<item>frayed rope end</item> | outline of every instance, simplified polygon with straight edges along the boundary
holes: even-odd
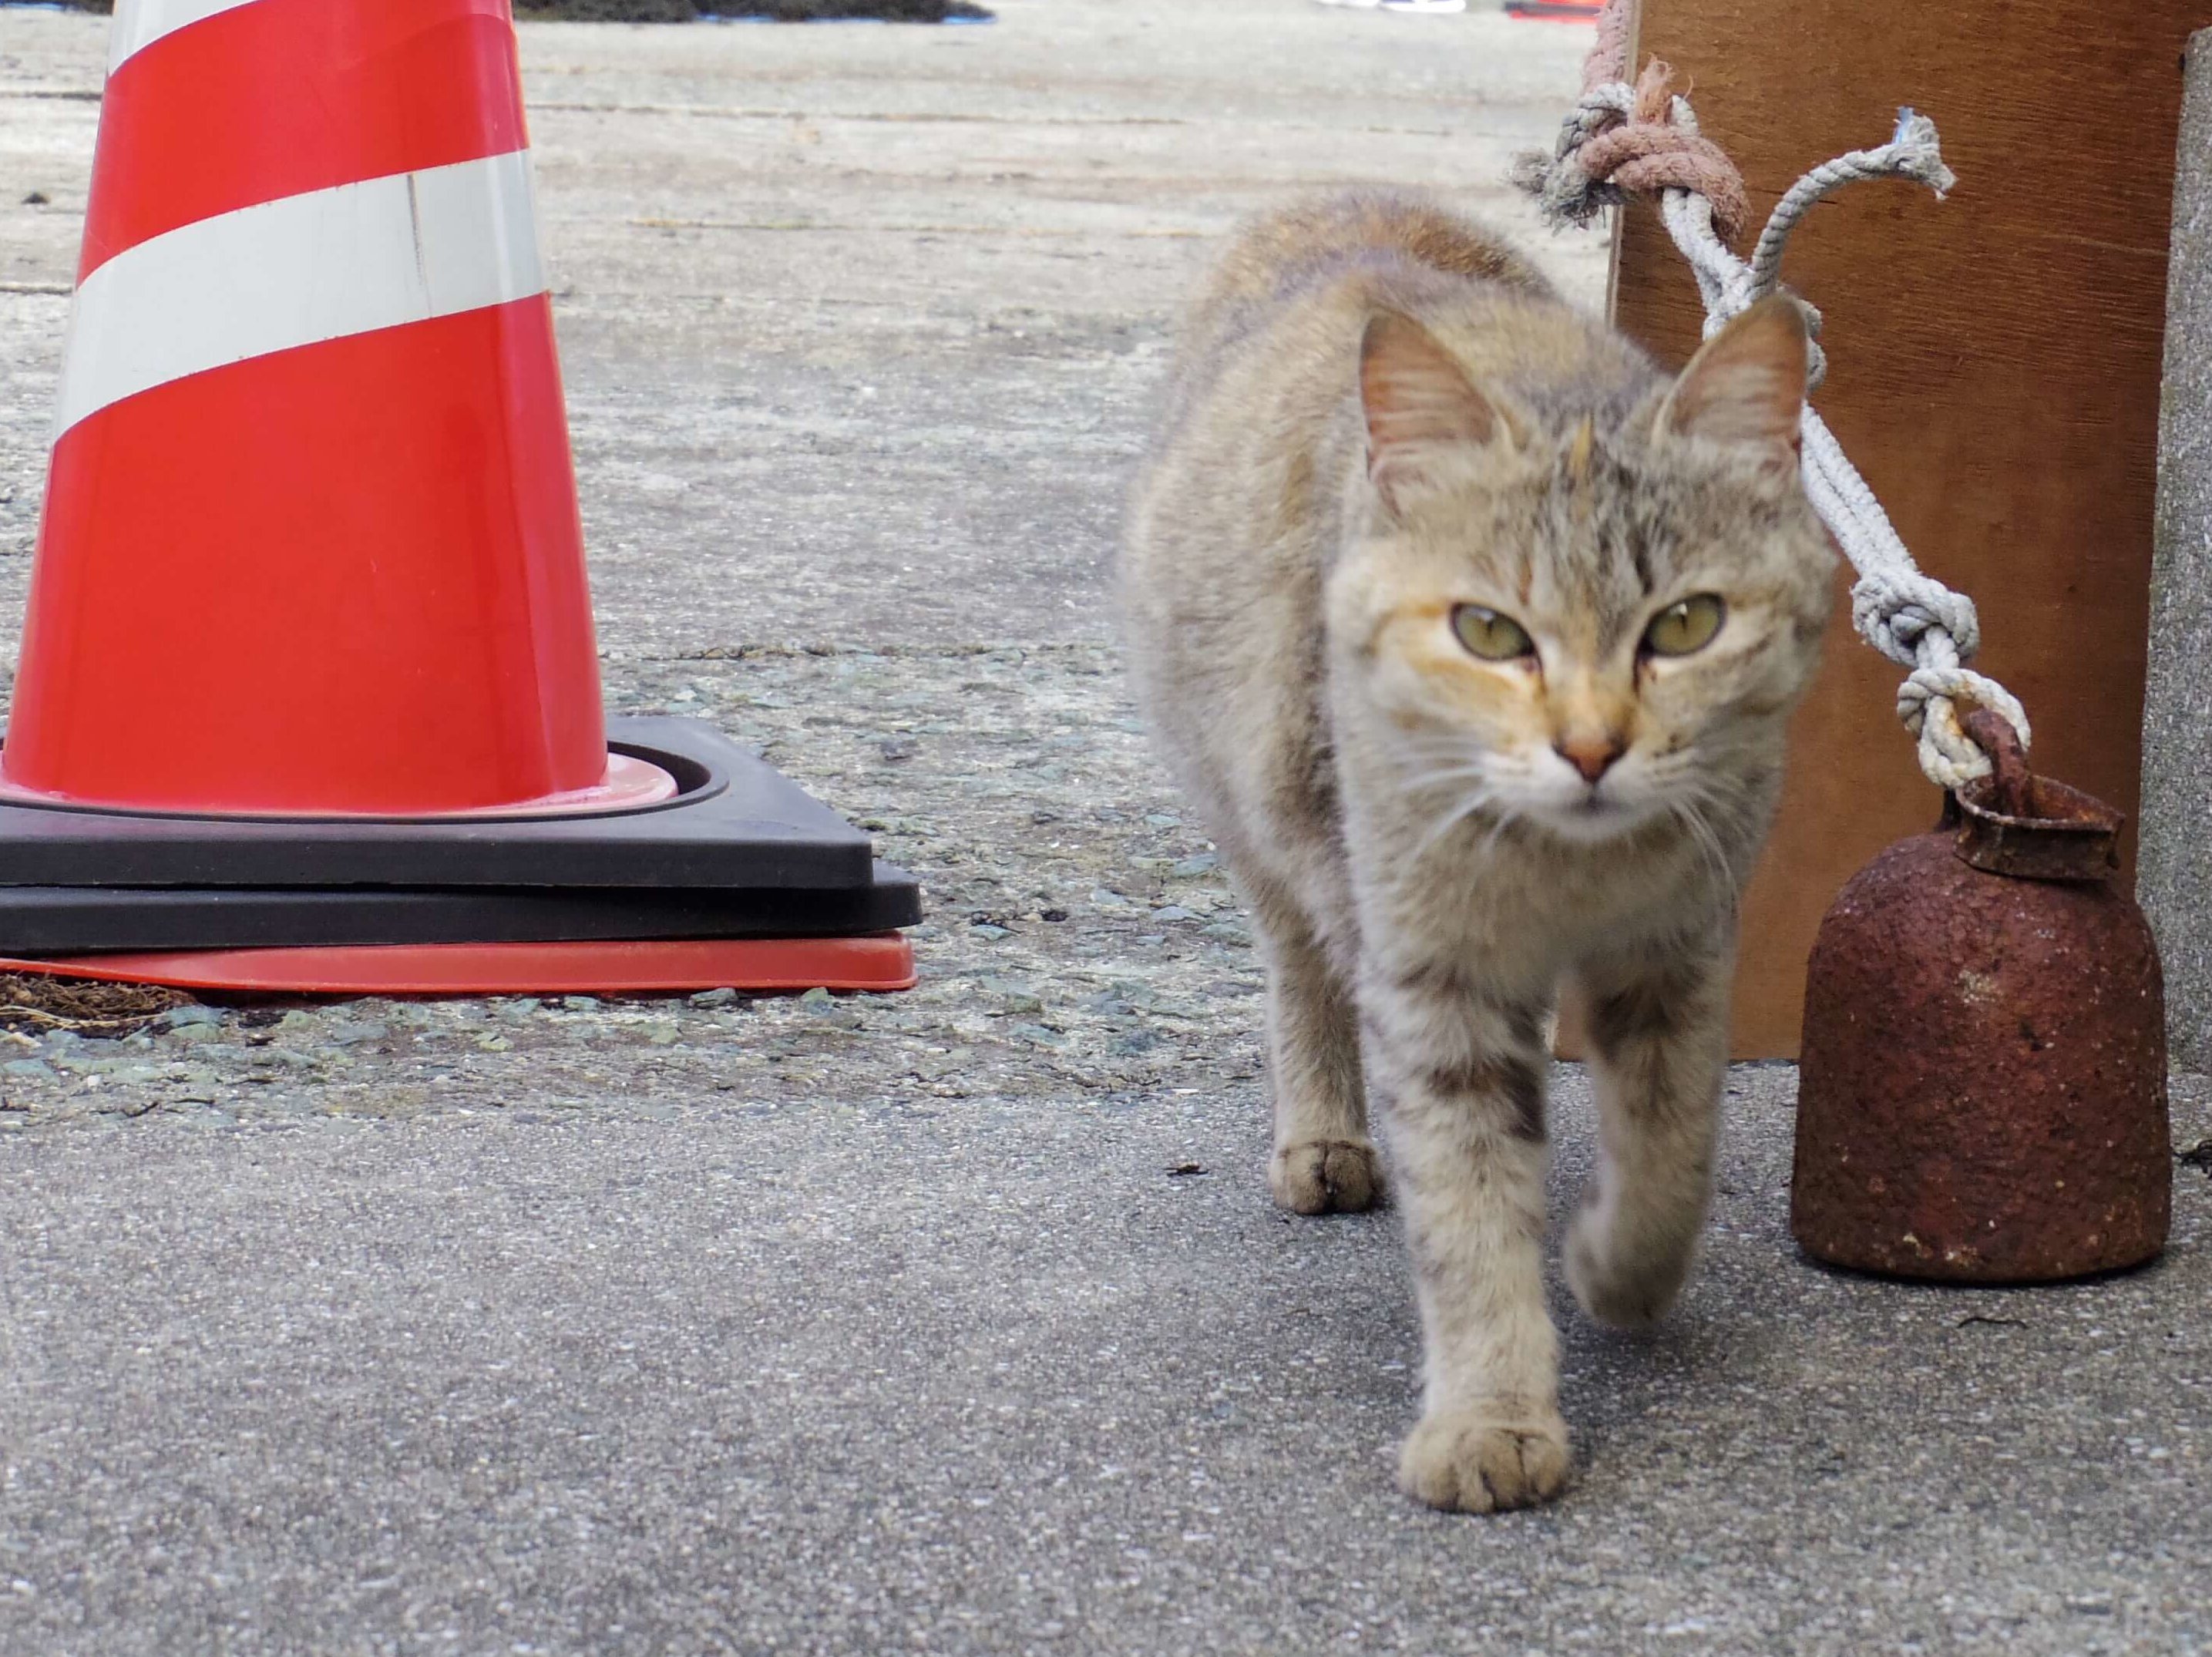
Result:
[[[1938,130],[1932,118],[1919,113],[1909,106],[1899,109],[1897,126],[1891,143],[1899,172],[1928,185],[1941,200],[1957,185],[1956,177],[1942,159]]]

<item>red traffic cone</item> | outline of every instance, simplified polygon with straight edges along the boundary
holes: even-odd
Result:
[[[330,948],[436,946],[438,969],[396,974],[389,954],[362,965],[363,984],[467,979],[451,950],[493,943],[484,976],[507,988],[515,949],[575,945],[562,987],[583,987],[592,950],[638,981],[809,981],[810,938],[781,968],[763,968],[762,929],[872,933],[919,917],[910,881],[878,881],[863,839],[709,731],[668,720],[609,749],[548,290],[540,259],[514,39],[507,0],[119,0],[21,669],[0,767],[0,932],[82,949],[316,947],[318,987],[334,987]],[[220,891],[198,937],[173,902],[158,927],[111,889],[131,884]],[[746,932],[743,978],[690,947],[641,967],[640,939]],[[528,914],[459,902],[453,888],[525,886],[547,900]],[[382,919],[308,898],[368,887],[393,895]],[[872,940],[878,981],[911,978],[903,939]],[[626,933],[609,893],[653,893]],[[260,893],[258,931],[215,915]],[[349,820],[338,835],[298,819]],[[245,980],[270,988],[265,956]]]
[[[550,311],[538,255],[512,28],[503,0],[127,1],[118,9],[21,672],[0,773],[13,787],[57,799],[167,810],[434,813],[576,795],[608,781],[595,650]]]

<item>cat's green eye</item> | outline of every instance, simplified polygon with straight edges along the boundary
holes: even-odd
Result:
[[[1480,659],[1505,662],[1534,654],[1534,642],[1517,622],[1480,605],[1462,604],[1454,609],[1451,618],[1454,632],[1465,648]]]
[[[1652,655],[1674,657],[1690,655],[1707,646],[1720,630],[1726,616],[1726,606],[1719,596],[1700,593],[1678,602],[1659,613],[1648,626],[1644,640],[1645,649]]]

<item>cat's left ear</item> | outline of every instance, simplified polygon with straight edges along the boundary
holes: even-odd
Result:
[[[1669,392],[1659,413],[1660,432],[1767,450],[1778,459],[1794,458],[1800,450],[1802,412],[1808,385],[1809,348],[1807,325],[1799,305],[1778,294],[1761,300],[1733,319],[1699,349]]]
[[[1392,510],[1400,509],[1407,493],[1433,483],[1439,470],[1451,457],[1488,445],[1510,428],[1498,410],[1476,389],[1457,361],[1422,324],[1395,312],[1382,311],[1369,319],[1361,344],[1360,388],[1367,433],[1370,476]]]

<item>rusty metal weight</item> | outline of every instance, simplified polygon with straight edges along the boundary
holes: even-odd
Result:
[[[2089,796],[2029,773],[2008,725],[1977,713],[1967,728],[1996,762],[1996,774],[1949,797],[1937,829],[1892,845],[1845,885],[1824,920],[1810,957],[1790,1217],[1794,1235],[1808,1253],[1838,1265],[1903,1277],[1978,1282],[2048,1281],[2134,1266],[2156,1256],[2166,1239],[2172,1199],[2163,995],[2156,944],[2135,901],[2111,882],[2120,816]]]

